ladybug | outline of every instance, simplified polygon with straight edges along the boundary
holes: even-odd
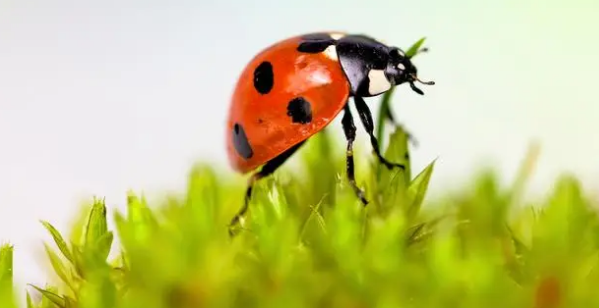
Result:
[[[231,225],[237,222],[247,210],[254,182],[271,174],[299,149],[306,140],[326,127],[339,113],[343,111],[342,125],[347,142],[346,165],[347,177],[352,188],[365,206],[368,202],[363,192],[356,184],[354,174],[353,145],[356,135],[356,130],[348,99],[353,99],[361,121],[370,138],[371,144],[379,161],[389,168],[405,168],[402,164],[390,162],[381,155],[377,140],[373,133],[374,127],[371,112],[363,98],[377,96],[400,84],[408,83],[412,90],[422,95],[422,91],[415,86],[415,82],[434,86],[433,81],[425,82],[418,79],[416,67],[400,48],[388,46],[366,35],[331,32],[323,32],[295,36],[279,41],[260,52],[249,62],[240,75],[232,96],[226,131],[226,144],[229,163],[235,171],[245,174],[262,166],[261,170],[253,174],[249,179],[243,206],[232,220]]]

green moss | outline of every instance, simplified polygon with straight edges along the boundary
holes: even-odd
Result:
[[[520,188],[501,189],[494,173],[482,173],[470,187],[452,199],[437,201],[425,199],[427,184],[434,179],[433,163],[407,182],[400,172],[383,169],[387,174],[378,182],[366,163],[361,165],[361,183],[369,183],[370,206],[363,208],[343,178],[321,178],[316,166],[307,165],[301,175],[286,168],[258,185],[242,232],[232,239],[228,235],[227,224],[242,200],[244,185],[212,167],[199,166],[191,171],[187,193],[150,205],[142,197],[130,194],[126,212],[113,212],[117,230],[107,230],[103,200],[96,200],[83,223],[81,241],[64,244],[56,230],[49,233],[54,242],[48,250],[52,265],[63,282],[44,292],[47,301],[66,307],[318,307],[535,307],[535,302],[558,301],[565,307],[592,307],[599,304],[599,296],[594,293],[599,274],[596,269],[599,255],[599,221],[590,201],[574,178],[565,176],[557,180],[553,193],[534,207],[514,202],[514,192]],[[107,259],[108,249],[112,243],[112,232],[119,237],[122,247],[111,247],[124,252]],[[305,151],[305,161],[324,153],[315,140]],[[314,183],[332,186],[327,192]],[[339,172],[335,166],[329,172]]]
[[[6,244],[0,246],[0,303],[3,303],[2,307],[12,308],[15,305],[13,293],[14,293],[13,286],[13,246]]]

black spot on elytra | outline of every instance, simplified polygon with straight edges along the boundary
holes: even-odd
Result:
[[[293,123],[297,123],[306,124],[312,122],[312,115],[311,104],[307,100],[302,97],[297,97],[289,101],[287,108],[287,115],[291,117]]]
[[[262,124],[263,123],[263,119],[259,118],[258,121],[259,124]]]
[[[274,78],[273,67],[271,63],[267,61],[263,61],[254,71],[254,81],[253,79],[255,89],[261,94],[265,94],[269,93],[272,89],[274,85]]]
[[[305,53],[319,53],[324,51],[328,47],[333,43],[329,42],[322,41],[320,42],[303,42],[297,47],[297,51]]]
[[[250,159],[253,155],[253,151],[243,128],[239,123],[235,123],[232,133],[233,133],[233,142],[235,149],[242,158],[246,159]]]
[[[298,46],[296,51],[307,53],[318,53],[322,52],[331,45],[335,44],[335,41],[329,34],[325,33],[311,33],[313,34],[308,34],[301,37],[302,40]]]

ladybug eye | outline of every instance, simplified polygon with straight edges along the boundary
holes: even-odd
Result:
[[[399,63],[398,65],[397,63],[397,69],[403,71],[406,69],[405,65],[403,63]]]

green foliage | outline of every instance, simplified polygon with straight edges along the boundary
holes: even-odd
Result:
[[[317,138],[305,149],[301,175],[286,168],[259,183],[242,232],[233,238],[229,238],[227,224],[240,203],[244,187],[212,167],[199,165],[190,172],[188,190],[151,206],[143,197],[130,193],[125,212],[114,212],[116,230],[106,228],[106,208],[102,200],[95,200],[89,211],[80,241],[66,244],[59,233],[48,223],[43,223],[55,243],[47,248],[48,258],[62,282],[49,287],[36,287],[31,291],[42,293],[42,303],[29,301],[29,307],[284,307],[596,307],[599,303],[594,287],[599,280],[599,220],[594,209],[596,205],[584,193],[580,184],[570,176],[559,177],[552,193],[533,207],[514,201],[514,193],[521,187],[501,188],[494,172],[483,172],[468,189],[449,199],[431,200],[426,199],[427,186],[434,179],[433,162],[412,178],[405,177],[402,171],[385,169],[380,182],[368,164],[360,164],[362,182],[368,188],[371,205],[363,207],[343,177],[321,179],[317,167],[306,163],[319,156],[342,162],[342,147],[324,148]],[[404,158],[395,142],[407,143],[406,138],[392,138],[387,154]],[[112,244],[112,231],[119,236],[121,247],[112,258],[108,253]],[[313,181],[333,187],[328,191],[312,185]],[[328,166],[330,172],[340,172],[342,164]],[[302,196],[311,201],[302,203]]]
[[[13,246],[6,244],[0,246],[0,303],[1,303],[0,307],[4,307],[8,308],[15,307],[13,292]]]
[[[588,197],[577,180],[570,176],[559,177],[551,194],[533,205],[523,203],[521,195],[534,163],[535,152],[530,153],[512,187],[501,187],[494,172],[483,172],[464,190],[445,199],[433,200],[427,197],[429,183],[434,180],[434,161],[412,176],[407,133],[397,126],[389,136],[389,146],[381,148],[389,160],[406,163],[406,170],[381,168],[373,156],[356,155],[356,174],[359,185],[365,188],[370,203],[366,208],[361,204],[346,181],[344,152],[326,131],[315,136],[300,153],[301,169],[292,171],[288,165],[258,183],[241,232],[231,239],[228,232],[228,223],[241,204],[245,185],[227,173],[210,166],[198,165],[190,172],[187,189],[180,195],[168,195],[163,201],[150,204],[143,196],[129,192],[125,211],[108,212],[103,199],[94,199],[66,237],[48,222],[42,222],[52,240],[46,247],[47,257],[59,280],[44,286],[31,286],[25,302],[28,308],[74,307],[81,308],[264,307],[528,307],[599,307],[599,296],[595,291],[599,278],[599,218],[596,212],[597,202]],[[0,248],[0,278],[3,304],[12,301],[12,246]],[[108,229],[107,219],[114,219],[115,230]]]

